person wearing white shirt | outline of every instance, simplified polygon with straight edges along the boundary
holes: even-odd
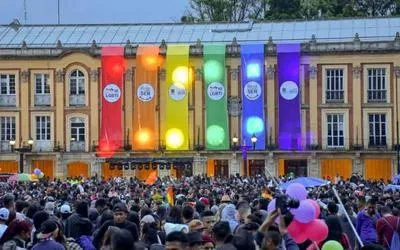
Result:
[[[7,228],[6,222],[8,221],[9,217],[9,210],[6,208],[1,208],[0,211],[0,238],[2,237]]]

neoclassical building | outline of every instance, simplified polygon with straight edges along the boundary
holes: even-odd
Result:
[[[232,174],[251,175],[263,173],[277,176],[290,174],[329,178],[338,174],[347,179],[355,171],[370,179],[390,179],[397,171],[399,102],[400,54],[400,18],[369,18],[362,19],[324,20],[291,22],[190,24],[21,25],[16,22],[0,26],[0,173],[18,172],[22,166],[25,173],[39,167],[47,176],[61,178],[80,175],[87,176],[96,174],[108,177],[120,175],[146,178],[152,171],[160,175],[206,174],[210,176],[226,176]],[[111,46],[122,46],[125,65],[120,95],[121,130],[122,146],[107,154],[101,153],[102,123],[104,126],[103,82],[103,49]],[[283,148],[280,142],[280,132],[285,114],[281,114],[279,72],[282,67],[279,57],[279,44],[299,44],[298,87],[300,129],[297,149]],[[177,113],[184,112],[186,148],[176,150],[168,144],[168,128],[172,115],[167,93],[171,96],[170,75],[168,65],[172,65],[172,47],[177,44],[187,45],[188,85],[185,93],[186,103]],[[244,137],[243,118],[247,108],[243,89],[250,87],[245,80],[243,65],[244,44],[261,44],[262,66],[259,71],[247,71],[260,77],[262,124],[263,137],[258,137],[254,129],[254,138]],[[223,66],[220,81],[225,88],[219,93],[225,102],[218,109],[226,115],[225,147],[217,148],[210,146],[215,141],[207,139],[208,121],[212,119],[209,98],[207,61],[210,45],[223,45],[222,57],[218,57]],[[146,102],[138,91],[143,68],[151,62],[140,62],[139,50],[143,45],[157,47],[160,64],[150,72],[155,72],[153,83],[155,92],[150,94],[154,104],[153,109],[139,117],[140,101]],[[148,140],[147,134],[136,134],[137,122],[150,120],[155,131],[150,137],[150,147],[144,148],[137,147],[137,139]],[[213,85],[217,90],[221,85]]]

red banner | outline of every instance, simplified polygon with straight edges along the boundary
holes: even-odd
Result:
[[[123,140],[122,121],[122,108],[123,86],[124,73],[126,65],[124,54],[124,47],[103,47],[101,60],[102,66],[102,73],[101,96],[102,100],[101,111],[101,130],[99,144],[99,151],[105,153],[112,153],[122,148],[124,139]]]

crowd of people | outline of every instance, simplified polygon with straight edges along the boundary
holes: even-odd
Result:
[[[305,249],[323,249],[324,243],[331,240],[339,242],[343,249],[392,249],[400,231],[400,193],[395,190],[385,190],[385,183],[381,181],[367,181],[355,176],[347,180],[337,180],[327,185],[307,189],[309,198],[318,202],[321,209],[319,217],[325,221],[329,230],[328,236],[323,242],[312,242],[308,240],[297,244],[287,231],[293,217],[290,212],[284,213],[279,209],[268,212],[268,203],[281,191],[274,181],[263,176],[249,177],[232,176],[228,178],[211,178],[204,176],[191,176],[180,180],[158,179],[152,186],[135,179],[115,178],[111,180],[87,179],[61,180],[33,182],[22,182],[11,185],[7,183],[0,183],[0,245],[2,250],[15,250],[19,249],[46,250],[94,250],[167,249],[171,250],[196,249],[210,250],[215,249],[259,249],[266,250],[285,249],[290,250]],[[338,192],[343,206],[339,205],[339,201],[332,190],[333,185]],[[363,244],[358,243],[357,233],[361,240]],[[283,178],[275,181],[283,182]],[[357,234],[352,229],[353,224]]]

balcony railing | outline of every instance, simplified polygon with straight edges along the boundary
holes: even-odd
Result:
[[[342,90],[329,90],[327,91],[326,92],[326,103],[343,103],[344,101],[344,91]]]
[[[83,94],[79,94],[81,95],[70,95],[69,98],[69,102],[70,106],[84,106],[85,104],[85,95]]]
[[[14,94],[12,95],[0,95],[0,106],[16,106],[16,95]]]
[[[81,152],[85,151],[85,142],[83,141],[71,141],[70,144],[70,151],[73,152]]]
[[[51,104],[51,95],[49,94],[35,94],[34,101],[35,99],[35,106],[50,106]]]
[[[0,141],[0,152],[11,152],[11,147],[9,141]]]
[[[379,103],[386,102],[387,100],[387,91],[385,90],[369,90],[367,91],[368,97],[368,102],[371,103]]]
[[[54,148],[53,149],[54,142],[49,140],[45,140],[41,141],[36,141],[34,142],[33,151],[42,152],[52,152]]]

